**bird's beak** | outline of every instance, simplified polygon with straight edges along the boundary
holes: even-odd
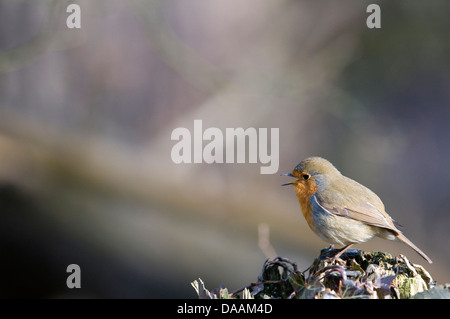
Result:
[[[294,180],[294,181],[280,185],[282,186],[293,185],[297,183],[298,181],[299,180]],[[285,176],[296,177],[290,173],[286,173],[284,174],[279,175],[281,176]]]

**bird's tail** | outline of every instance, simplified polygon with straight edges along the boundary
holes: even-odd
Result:
[[[401,233],[400,232],[397,236],[397,240],[398,239],[412,248],[422,257],[426,260],[431,264],[432,262],[432,260],[416,246],[407,238]]]

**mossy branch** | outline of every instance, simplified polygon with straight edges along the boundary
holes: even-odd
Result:
[[[450,285],[438,286],[424,267],[410,262],[405,256],[393,257],[389,254],[381,252],[366,252],[356,249],[350,249],[339,258],[332,260],[337,251],[333,249],[323,249],[309,268],[302,272],[298,270],[297,264],[285,258],[279,257],[265,261],[262,271],[257,277],[257,281],[239,289],[229,292],[227,288],[223,286],[211,291],[207,290],[202,280],[195,280],[192,284],[200,298],[213,299],[227,299],[231,298],[254,299],[342,299],[349,298],[382,299],[429,298],[450,298]]]

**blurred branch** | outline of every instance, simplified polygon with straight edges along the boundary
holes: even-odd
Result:
[[[214,92],[225,83],[226,77],[223,71],[219,69],[202,57],[190,47],[180,41],[167,25],[162,12],[162,2],[158,0],[135,0],[131,2],[134,8],[135,13],[142,25],[150,46],[166,64],[183,77],[187,82],[196,87],[210,92]]]
[[[266,223],[262,223],[258,224],[258,243],[259,247],[266,257],[266,258],[270,259],[274,259],[277,255],[277,254],[269,239],[270,229],[268,224]]]
[[[40,30],[31,40],[24,44],[13,49],[2,51],[0,51],[0,73],[4,73],[33,60],[45,52],[54,38],[54,35],[60,21],[65,17],[64,12],[68,2],[68,0],[49,0],[47,4],[47,10],[48,12],[47,17],[43,18],[43,22]]]

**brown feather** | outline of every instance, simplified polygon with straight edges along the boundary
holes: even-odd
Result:
[[[373,191],[351,179],[341,175],[341,179],[345,179],[345,181],[340,180],[332,185],[333,192],[325,191],[317,193],[317,198],[320,204],[330,212],[336,215],[349,218],[363,222],[369,225],[385,228],[394,231],[396,234],[401,232],[395,226],[390,216],[385,211],[384,206],[381,200]]]

